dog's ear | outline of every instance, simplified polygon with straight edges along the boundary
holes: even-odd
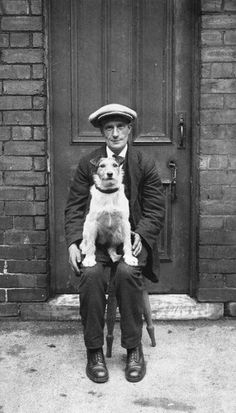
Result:
[[[124,163],[125,159],[124,157],[117,155],[115,156],[114,157],[114,158],[120,167],[123,163]]]

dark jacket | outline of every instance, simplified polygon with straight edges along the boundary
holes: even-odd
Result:
[[[129,145],[126,160],[125,174],[128,179],[131,229],[140,235],[148,251],[148,256],[147,265],[143,272],[145,276],[154,282],[158,282],[160,264],[157,243],[158,245],[158,235],[164,223],[164,199],[161,181],[156,168],[154,160],[149,158],[136,148]],[[104,145],[81,159],[78,166],[71,186],[65,211],[65,227],[66,241],[68,246],[75,242],[79,243],[82,239],[83,225],[89,208],[90,198],[90,188],[93,184],[93,166],[89,160],[106,156],[106,146]]]

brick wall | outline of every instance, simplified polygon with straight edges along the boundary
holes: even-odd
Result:
[[[0,64],[0,315],[17,316],[20,301],[44,301],[48,296],[48,235],[46,153],[47,134],[46,123],[46,78],[44,32],[44,20],[41,0],[0,0],[0,45],[1,49]],[[199,286],[198,299],[204,301],[236,301],[236,106],[236,0],[202,0],[201,52],[202,56],[201,83],[200,181],[200,229],[199,262]]]
[[[25,301],[44,301],[47,297],[47,224],[46,149],[46,92],[44,54],[44,21],[41,0],[2,0],[0,4],[0,44],[1,48],[0,67],[0,302],[5,303],[1,305],[0,314],[16,315],[17,307],[16,302]]]
[[[198,299],[208,301],[236,301],[236,0],[202,0],[202,9],[201,50],[202,61],[201,84],[201,126],[200,149],[201,158],[200,165],[200,236],[199,269],[200,286]]]

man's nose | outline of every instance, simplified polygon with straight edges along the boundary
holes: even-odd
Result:
[[[118,128],[115,126],[114,125],[113,132],[113,137],[117,137],[119,134]]]

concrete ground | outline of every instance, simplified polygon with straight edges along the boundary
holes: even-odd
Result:
[[[151,345],[144,327],[143,343],[148,372],[143,380],[136,384],[127,382],[124,377],[125,351],[120,346],[119,323],[116,324],[114,351],[113,357],[107,360],[110,376],[109,382],[102,384],[93,383],[86,376],[85,371],[86,359],[80,322],[28,322],[4,321],[0,322],[0,413],[111,413],[173,413],[177,412],[200,413],[236,413],[236,321],[232,319],[223,319],[216,321],[195,321],[155,322],[157,345],[154,349]]]

